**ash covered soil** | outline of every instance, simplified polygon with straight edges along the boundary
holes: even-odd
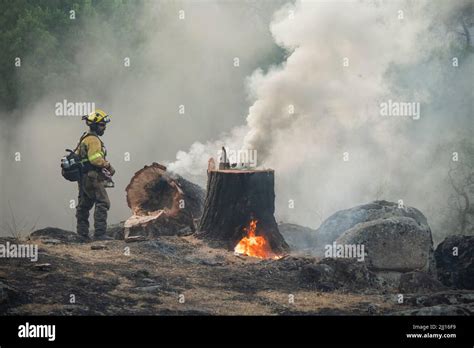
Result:
[[[37,244],[39,249],[38,262],[32,262],[28,259],[0,259],[0,314],[5,315],[316,315],[459,314],[470,315],[474,313],[474,290],[432,289],[411,294],[405,292],[403,303],[399,303],[398,291],[382,284],[369,273],[348,262],[340,266],[327,264],[334,268],[340,267],[339,279],[328,280],[318,272],[324,272],[326,265],[321,265],[322,260],[314,257],[290,255],[278,260],[263,260],[235,255],[231,252],[221,249],[214,249],[192,236],[163,236],[155,239],[128,243],[118,240],[83,243],[52,238],[19,242]]]

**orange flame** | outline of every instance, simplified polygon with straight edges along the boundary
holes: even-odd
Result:
[[[237,254],[249,256],[264,259],[270,258],[277,259],[282,257],[277,255],[271,250],[271,248],[264,236],[255,236],[256,228],[258,220],[251,220],[248,228],[243,229],[247,232],[247,236],[243,237],[234,249],[235,254]]]

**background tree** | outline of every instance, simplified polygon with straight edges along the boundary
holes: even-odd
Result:
[[[136,13],[142,9],[142,2],[127,0],[109,0],[103,1],[81,0],[16,0],[13,5],[9,0],[0,0],[0,48],[0,73],[2,77],[0,81],[0,111],[10,111],[21,105],[37,101],[46,91],[41,87],[57,84],[59,89],[62,82],[78,75],[78,56],[85,42],[91,47],[100,48],[109,33],[113,33],[122,40],[132,41],[139,46],[141,33],[135,24]],[[15,66],[15,58],[21,58],[21,70]],[[22,92],[28,89],[27,100],[22,100]],[[75,19],[71,18],[73,10]]]

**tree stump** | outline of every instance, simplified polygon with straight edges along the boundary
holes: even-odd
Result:
[[[165,166],[154,162],[151,166],[147,166],[135,173],[126,189],[127,195],[127,203],[134,214],[124,222],[124,238],[136,236],[152,237],[162,235],[179,235],[190,234],[195,231],[194,221],[202,215],[204,195],[203,189],[176,174],[167,171]]]
[[[277,254],[282,254],[288,251],[289,247],[279,232],[274,216],[275,205],[274,180],[274,170],[209,170],[206,196],[203,213],[198,230],[197,236],[206,240],[212,245],[233,250],[242,238],[247,237],[251,221],[257,221],[255,235],[265,237],[273,252]]]

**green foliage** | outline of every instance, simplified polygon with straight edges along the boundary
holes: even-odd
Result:
[[[22,95],[28,95],[28,102],[33,102],[44,94],[44,86],[58,85],[59,90],[63,82],[79,74],[78,58],[85,45],[98,48],[99,51],[92,54],[101,54],[100,49],[109,39],[111,34],[125,41],[140,44],[140,33],[134,30],[136,15],[141,8],[142,2],[130,0],[17,0],[13,2],[6,0],[0,0],[0,73],[2,77],[0,81],[0,110],[12,110],[20,104]],[[21,58],[21,67],[14,66],[16,57]],[[71,10],[75,10],[75,19],[71,19]]]

